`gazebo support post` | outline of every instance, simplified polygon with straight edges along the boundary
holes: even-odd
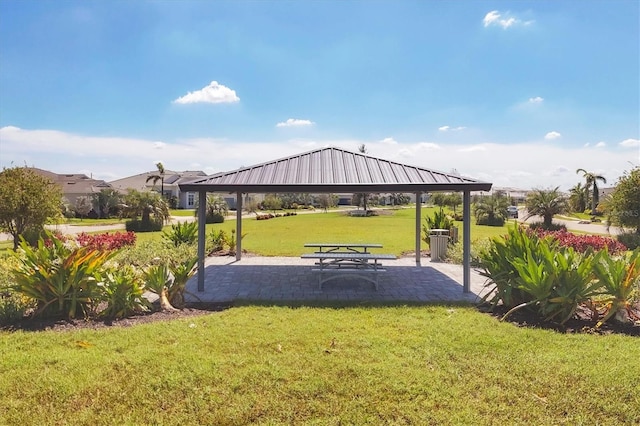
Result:
[[[470,210],[470,191],[466,189],[463,193],[463,293],[470,293],[471,290],[470,285],[470,257],[471,247],[470,224],[471,219]]]
[[[206,191],[199,191],[198,200],[198,267],[197,288],[198,292],[204,292],[205,264],[204,260],[205,260],[206,220]]]
[[[416,225],[415,232],[415,253],[416,265],[420,267],[421,261],[421,204],[421,200],[422,192],[415,192],[416,200],[416,218],[415,227]]]
[[[243,207],[242,198],[242,193],[238,192],[236,195],[236,256],[237,261],[241,260],[242,256],[242,211]]]

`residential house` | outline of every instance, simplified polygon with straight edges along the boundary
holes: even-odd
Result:
[[[164,181],[159,180],[155,181],[152,177],[158,175],[158,171],[155,170],[109,182],[112,187],[122,193],[126,193],[128,190],[133,189],[140,191],[149,191],[153,190],[159,192],[164,191],[164,196],[168,199],[174,199],[178,208],[190,209],[195,208],[197,199],[197,193],[193,192],[184,192],[180,191],[179,184],[184,183],[197,178],[207,176],[203,171],[184,171],[180,172],[165,170],[164,177]]]
[[[90,197],[94,194],[100,192],[101,190],[111,188],[111,185],[103,180],[99,180],[93,179],[84,174],[59,174],[38,168],[32,167],[31,170],[40,175],[48,179],[61,188],[64,198],[69,205],[74,206],[78,198],[83,197]]]

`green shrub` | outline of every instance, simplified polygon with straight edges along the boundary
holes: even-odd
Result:
[[[136,313],[149,310],[151,304],[143,297],[144,289],[141,279],[135,268],[129,265],[117,265],[108,269],[103,275],[103,280],[100,284],[103,293],[102,300],[107,303],[106,308],[100,312],[100,316],[108,318],[124,318]]]
[[[446,214],[441,207],[440,210],[435,212],[433,216],[425,216],[425,222],[423,225],[423,239],[430,247],[430,231],[433,229],[446,229],[448,230],[452,228],[455,222]]]
[[[12,288],[18,293],[36,301],[37,305],[36,315],[43,314],[61,315],[67,318],[74,318],[79,315],[87,316],[96,306],[100,298],[100,290],[97,284],[101,280],[100,271],[104,263],[112,256],[112,252],[106,251],[99,251],[88,247],[70,248],[52,234],[47,232],[46,244],[43,238],[38,239],[37,247],[31,247],[23,238],[20,244],[20,251],[15,254],[19,261],[19,265],[13,272],[16,281]]]
[[[143,221],[139,219],[133,219],[125,222],[126,231],[139,232],[154,232],[161,231],[163,227],[163,222],[157,220]]]
[[[18,321],[23,318],[26,312],[34,306],[31,300],[9,289],[0,289],[0,325],[11,324]]]
[[[130,265],[141,269],[151,265],[159,264],[165,262],[176,264],[197,255],[197,245],[182,244],[177,247],[170,246],[160,240],[151,240],[149,241],[140,242],[135,246],[122,248],[114,257],[113,261],[123,265]]]
[[[549,226],[545,226],[544,222],[534,222],[529,224],[529,228],[532,230],[536,230],[541,229],[548,231],[567,231],[567,229],[565,225],[556,223],[551,223],[551,225]]]
[[[640,247],[640,234],[633,232],[626,232],[620,234],[616,237],[618,241],[624,245],[630,250],[634,250]]]
[[[505,221],[506,220],[502,217],[490,217],[485,215],[477,219],[476,224],[479,225],[492,226],[496,226],[500,227],[504,225]]]
[[[471,242],[471,266],[480,266],[480,260],[479,255],[481,251],[488,249],[491,243],[491,239],[487,238],[482,238]],[[463,264],[463,247],[462,243],[457,243],[455,244],[448,244],[447,251],[445,257],[447,262],[455,264]]]
[[[164,231],[162,237],[171,243],[176,247],[182,244],[194,244],[197,240],[198,226],[197,222],[183,222],[172,225],[170,231]]]
[[[207,224],[218,223],[223,223],[225,219],[224,215],[219,213],[207,212],[206,217],[206,222]]]

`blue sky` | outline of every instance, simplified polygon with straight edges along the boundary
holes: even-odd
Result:
[[[500,185],[524,188],[559,186],[565,190],[579,181],[576,168],[599,172],[613,184],[623,172],[640,163],[640,2],[634,0],[513,2],[503,1],[249,1],[217,2],[33,1],[0,0],[0,167],[28,164],[60,173],[83,173],[110,180],[154,169],[157,160],[171,170],[199,169],[211,174],[327,146],[337,146],[354,151],[363,142],[371,155],[439,170],[452,170]]]

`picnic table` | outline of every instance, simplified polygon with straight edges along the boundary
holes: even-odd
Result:
[[[381,254],[368,252],[370,248],[382,248],[382,244],[340,243],[310,243],[303,245],[306,247],[313,247],[317,249],[314,253],[305,253],[300,257],[304,259],[317,259],[316,266],[312,271],[319,274],[319,289],[322,290],[322,284],[327,281],[348,275],[355,274],[368,281],[372,282],[377,290],[378,288],[378,274],[386,271],[380,261],[383,260],[393,260],[397,259],[395,255],[389,254]]]

